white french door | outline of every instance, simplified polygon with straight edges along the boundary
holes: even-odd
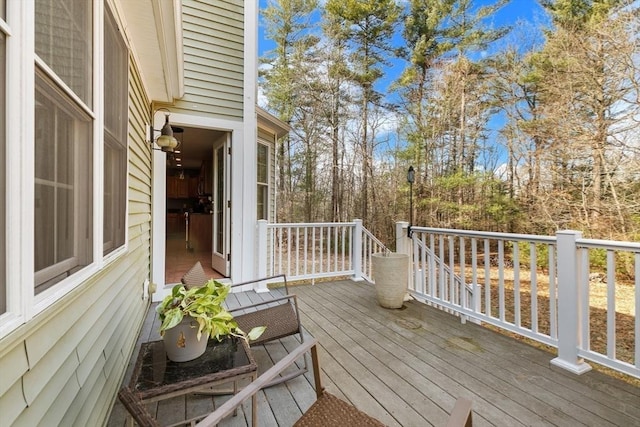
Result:
[[[213,182],[213,212],[212,219],[213,223],[212,230],[212,268],[227,277],[230,275],[230,180],[230,133],[223,140],[215,144],[213,148],[213,172],[212,176]]]

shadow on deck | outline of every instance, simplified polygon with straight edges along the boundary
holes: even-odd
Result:
[[[294,286],[292,292],[298,294],[303,326],[308,333],[319,340],[323,383],[328,391],[348,401],[389,426],[444,426],[458,396],[473,401],[474,426],[519,426],[631,426],[640,425],[640,388],[593,370],[579,377],[549,366],[549,362],[554,356],[539,349],[471,323],[461,324],[459,318],[417,302],[409,302],[400,310],[383,309],[377,305],[373,285],[362,283],[346,281]],[[315,399],[312,377],[308,374],[258,393],[259,426],[291,426]],[[167,400],[149,407],[164,425],[211,411],[228,398],[191,395]],[[253,349],[261,373],[298,344],[294,336]],[[141,334],[140,342],[159,339],[156,315],[151,309]],[[224,426],[246,426],[250,416],[250,405],[246,404],[237,416],[225,420]],[[251,292],[229,296],[230,306],[263,300],[261,295]],[[113,410],[107,426],[124,426],[125,413],[118,401]]]

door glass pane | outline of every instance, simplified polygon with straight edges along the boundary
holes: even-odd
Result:
[[[224,209],[225,203],[224,199],[225,197],[224,188],[225,184],[224,179],[225,174],[224,167],[224,148],[220,147],[216,152],[216,194],[215,198],[217,207],[216,212],[216,244],[215,251],[220,254],[224,254]]]

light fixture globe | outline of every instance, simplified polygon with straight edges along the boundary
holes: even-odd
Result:
[[[407,181],[409,184],[413,184],[415,181],[415,171],[413,166],[410,166],[407,173]]]
[[[177,139],[173,135],[173,131],[171,126],[169,122],[169,116],[167,113],[165,116],[165,123],[161,131],[161,135],[157,138],[156,143],[162,151],[167,152],[173,152],[175,147],[177,147],[178,143]]]

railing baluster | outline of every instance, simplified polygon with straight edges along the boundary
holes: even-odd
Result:
[[[341,228],[342,236],[341,248],[342,254],[342,269],[345,270],[344,265],[345,267],[344,260],[346,252],[346,240],[347,240],[345,235],[346,227],[339,227]]]
[[[582,273],[580,277],[582,288],[581,296],[582,300],[581,308],[582,306],[581,339],[581,343],[584,350],[590,350],[590,306],[589,301],[590,297],[589,266],[589,251],[586,247],[579,250],[580,257],[579,257]]]
[[[555,251],[555,246],[549,244],[548,248],[549,258],[549,300],[550,330],[549,334],[553,339],[557,338],[557,290],[558,280],[556,272],[557,266]]]
[[[449,288],[449,293],[447,301],[451,303],[455,303],[455,276],[448,270]],[[454,240],[454,236],[449,236],[448,240],[449,244],[449,265],[452,269],[455,265],[455,250],[454,246],[455,244]]]
[[[538,295],[537,288],[537,274],[533,274],[531,277],[531,287],[530,291],[531,295],[530,299],[531,301],[531,328],[532,332],[537,333],[538,331],[538,308],[537,299]],[[537,271],[537,247],[535,243],[531,243],[530,246],[531,267],[532,271]]]
[[[504,242],[501,238],[498,242],[498,264],[499,286],[499,317],[502,322],[506,321],[505,320],[505,294],[504,271]]]
[[[444,266],[442,262],[439,265],[439,275],[438,279],[439,285],[439,297],[442,301],[446,300],[445,292],[446,280]],[[441,260],[445,259],[444,256],[444,236],[441,234],[437,236],[439,241],[438,246],[439,252],[439,256]]]
[[[615,273],[616,264],[615,261],[615,252],[609,249],[607,252],[607,356],[611,359],[616,359],[616,318]]]
[[[490,262],[490,243],[489,239],[484,239],[484,264],[485,286],[485,312],[488,317],[492,317],[491,292]]]
[[[419,236],[422,244],[422,248],[420,254],[421,261],[420,264],[421,273],[420,280],[420,285],[421,287],[420,292],[427,294],[430,294],[430,290],[427,286],[428,279],[427,278],[427,273],[429,272],[427,263],[428,259],[428,256],[426,248],[426,233],[420,232]]]
[[[465,242],[464,237],[459,237],[460,250],[460,254],[459,258],[460,266],[460,276],[461,280],[459,282],[459,301],[460,305],[464,308],[468,307],[464,278],[466,277],[465,256]]]
[[[514,281],[513,288],[514,298],[514,322],[516,326],[521,327],[521,313],[520,290],[520,262],[519,249],[518,242],[514,242],[513,249],[513,267]]]
[[[477,264],[477,240],[475,237],[471,239],[472,252],[471,257],[472,255],[472,287],[473,291],[472,296],[472,309],[477,312],[481,311],[480,310],[480,288],[478,283]]]

